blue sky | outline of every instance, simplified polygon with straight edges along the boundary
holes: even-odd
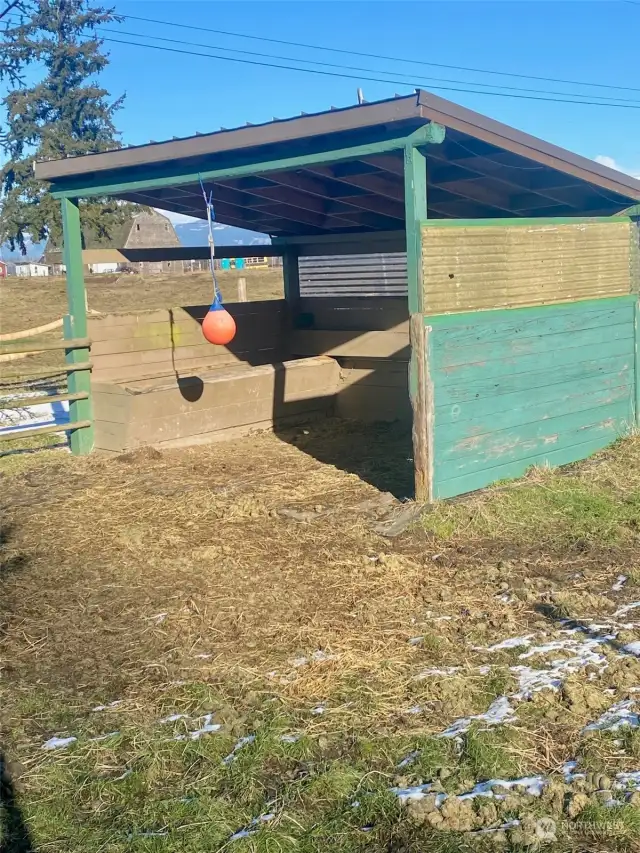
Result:
[[[316,51],[129,20],[118,26],[123,31],[250,51],[371,68],[361,76],[378,76],[383,69],[409,84],[360,82],[368,101],[411,91],[411,82],[591,158],[606,157],[630,173],[640,175],[640,78],[635,74],[640,38],[640,4],[610,0],[603,2],[456,2],[331,2],[245,2],[114,0],[119,13],[235,32],[409,59],[636,88],[628,92],[501,77]],[[118,120],[125,143],[140,143],[237,125],[355,103],[358,80],[333,78],[107,43],[112,63],[102,79],[113,94],[128,94]],[[438,90],[436,76],[462,82],[439,84],[464,89],[470,82],[507,85],[635,100],[637,109],[553,103]],[[151,42],[150,38],[111,35],[115,38]],[[201,52],[204,48],[183,46]]]
[[[192,42],[220,49],[249,51],[240,58],[269,62],[283,61],[250,55],[252,51],[291,57],[290,63],[311,59],[372,69],[368,72],[348,71],[359,79],[320,76],[105,42],[112,62],[100,80],[114,97],[126,92],[125,106],[116,118],[125,144],[137,144],[242,124],[353,104],[360,84],[368,101],[412,91],[412,83],[584,155],[640,176],[640,78],[637,73],[640,33],[640,0],[610,0],[587,2],[449,0],[445,2],[364,2],[302,2],[186,0],[112,0],[118,13],[234,32],[239,36],[215,34],[127,19],[104,37],[151,43],[154,35],[183,42],[164,46],[206,52]],[[437,85],[466,89],[473,83],[521,87],[585,95],[636,100],[634,108],[578,105],[441,90]],[[400,58],[521,74],[630,87],[637,91],[620,91],[491,75],[411,64]],[[397,57],[393,62],[246,39],[249,34]],[[407,84],[371,82],[361,78],[385,72]],[[436,81],[437,76],[459,82]]]

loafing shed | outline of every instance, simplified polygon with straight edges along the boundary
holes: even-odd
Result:
[[[85,425],[71,431],[73,451],[117,451],[147,443],[174,446],[331,413],[348,418],[412,421],[416,498],[421,501],[457,495],[524,472],[534,464],[561,464],[584,458],[632,428],[640,412],[638,287],[640,272],[637,219],[631,213],[640,200],[640,182],[420,90],[410,96],[188,138],[37,164],[36,173],[62,202],[69,304],[65,334],[83,345],[68,352],[71,391],[88,395],[71,403],[72,421]],[[106,195],[205,219],[200,180],[212,192],[218,221],[272,234],[272,245],[263,252],[284,257],[285,300],[227,306],[236,319],[239,334],[227,348],[206,344],[198,328],[208,306],[86,320],[79,199]],[[407,297],[380,297],[300,296],[299,259],[406,252]],[[193,255],[193,250],[121,250],[123,260],[171,260]]]

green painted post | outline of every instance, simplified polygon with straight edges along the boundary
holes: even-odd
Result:
[[[431,502],[433,493],[430,452],[433,425],[430,419],[427,382],[426,339],[423,315],[422,258],[421,221],[427,219],[427,172],[425,155],[411,143],[404,148],[404,172],[405,214],[408,302],[410,321],[411,360],[409,366],[409,384],[413,423],[412,432],[415,487],[415,498],[418,503]]]
[[[423,301],[422,278],[421,222],[427,219],[427,178],[426,157],[419,149],[412,145],[407,145],[404,152],[405,219],[409,313],[422,313]]]
[[[63,257],[66,268],[66,284],[69,314],[64,318],[64,339],[83,338],[87,337],[87,324],[86,295],[83,270],[82,245],[79,210],[77,199],[61,199],[63,231]],[[93,426],[71,431],[70,441],[72,453],[76,455],[89,453],[93,447],[94,431]],[[90,370],[69,371],[68,389],[70,393],[82,392],[91,393],[91,377]],[[91,399],[89,398],[70,402],[70,422],[92,420]],[[65,359],[68,365],[89,361],[89,348],[66,350]]]

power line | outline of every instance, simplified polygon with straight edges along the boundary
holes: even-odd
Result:
[[[288,56],[244,50],[236,48],[227,48],[219,45],[198,43],[158,36],[112,29],[99,26],[99,32],[107,32],[136,38],[140,37],[184,46],[201,48],[222,51],[226,53],[237,53],[264,58],[315,65],[351,71],[360,71],[368,73],[392,74],[393,72],[381,71],[370,68],[348,65],[343,65],[317,60],[298,59]],[[485,93],[486,88],[510,90],[516,92],[525,92],[546,95],[554,95],[581,98],[595,98],[602,100],[615,101],[640,105],[640,100],[614,97],[607,98],[603,96],[557,91],[545,89],[535,89],[498,84],[475,83],[462,80],[437,77],[433,77],[422,81],[417,78],[412,83],[422,82],[426,85],[432,86],[434,81],[468,86],[483,87],[477,90],[479,94]]]
[[[223,30],[130,15],[122,15],[124,19],[134,20],[185,29],[189,29],[216,34],[314,50],[319,50],[386,61],[397,62],[475,73],[487,74],[571,85],[640,92],[640,88],[539,76],[439,63],[369,53],[285,40],[262,36],[257,36]],[[625,0],[633,5],[640,5],[640,0]]]
[[[209,53],[203,53],[182,49],[105,37],[101,37],[106,42],[115,43],[185,55],[195,56],[228,62],[293,71],[310,74],[340,78],[399,85],[417,88],[415,82],[408,80],[388,79],[358,75],[270,63],[262,61],[223,56]],[[603,106],[615,108],[640,109],[640,105],[633,103],[618,103],[603,101],[590,101],[501,92],[481,91],[466,88],[435,85],[429,87],[437,90],[471,94],[480,94],[490,96],[558,103],[577,104],[592,106]]]

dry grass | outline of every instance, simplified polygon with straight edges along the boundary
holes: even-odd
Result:
[[[453,798],[440,830],[419,812],[403,809],[388,788],[430,781],[443,793],[462,794],[480,780],[544,772],[562,788],[559,797],[509,799],[498,809],[477,803],[474,826],[553,815],[558,827],[555,851],[637,851],[637,805],[603,809],[588,784],[583,822],[576,825],[575,791],[559,782],[562,764],[573,757],[597,779],[640,769],[639,729],[585,734],[582,729],[614,704],[640,697],[640,661],[620,648],[639,639],[640,609],[616,618],[617,609],[640,598],[640,437],[631,438],[597,457],[559,472],[535,471],[523,480],[438,506],[396,540],[375,533],[382,491],[410,495],[412,475],[410,434],[396,425],[350,425],[329,421],[290,432],[174,452],[140,451],[115,458],[76,458],[55,449],[0,460],[3,554],[0,574],[3,744],[35,847],[53,853],[198,853],[231,849],[291,853],[398,853],[523,848],[528,833],[461,834],[466,819]],[[89,307],[103,312],[205,302],[210,291],[205,275],[174,280],[126,278],[119,285],[102,277],[89,283]],[[604,665],[576,664],[557,691],[542,690],[527,701],[514,700],[521,665],[544,671],[572,654],[552,646],[572,635],[579,643],[594,636],[593,622],[612,634],[598,646]],[[2,291],[15,329],[54,318],[64,311],[63,285],[53,281],[33,283],[48,313],[38,316],[33,292]],[[515,718],[489,729],[479,719],[455,740],[437,736],[456,720],[482,713],[501,697],[510,695]],[[279,281],[248,272],[250,298],[278,296]],[[254,835],[231,841],[232,834],[266,812],[275,816]],[[206,713],[220,729],[199,739],[175,740],[202,725]],[[45,752],[41,745],[54,735],[78,738],[69,748]],[[508,638],[522,638],[514,648],[488,649]],[[620,589],[611,589],[620,574],[628,578]],[[529,648],[552,644],[528,657]],[[93,706],[119,702],[96,713]],[[170,714],[187,715],[163,724]]]
[[[142,451],[116,459],[76,458],[50,452],[46,464],[14,463],[3,479],[5,553],[3,575],[6,745],[22,769],[17,772],[36,837],[51,850],[115,850],[224,849],[231,832],[277,804],[278,822],[247,843],[288,850],[359,850],[364,841],[377,851],[406,840],[424,850],[446,849],[448,836],[408,824],[388,791],[402,756],[417,750],[420,756],[402,772],[402,784],[413,784],[447,771],[445,789],[455,793],[496,774],[553,773],[570,757],[609,772],[638,769],[637,742],[631,738],[620,747],[613,735],[584,740],[580,729],[640,682],[640,662],[618,663],[619,643],[603,646],[610,668],[588,680],[583,667],[565,690],[517,705],[516,724],[462,737],[462,752],[435,736],[457,718],[485,712],[495,697],[512,693],[523,647],[488,653],[485,648],[505,638],[530,634],[538,644],[563,637],[560,618],[605,621],[636,592],[639,440],[634,439],[567,473],[537,473],[528,480],[441,507],[397,540],[386,540],[372,530],[377,487],[402,489],[397,460],[406,458],[409,436],[394,426],[342,429],[332,422],[303,430],[176,452]],[[191,724],[180,720],[169,731],[157,721],[175,711],[195,718],[213,710],[222,732],[189,745],[167,739],[167,731],[185,733]],[[221,762],[240,736],[259,735],[229,772]],[[46,753],[39,746],[57,733],[78,736],[77,747]],[[171,834],[130,841],[127,832],[160,827]],[[558,652],[524,660],[533,667],[545,667]],[[89,709],[116,699],[123,703],[100,715]],[[610,590],[619,573],[630,577],[621,593]],[[631,849],[628,837],[616,837],[608,848]],[[293,508],[312,520],[300,522],[280,511]],[[97,743],[89,739],[117,729],[121,734]],[[363,820],[376,823],[376,833],[362,835]],[[364,812],[353,815],[349,802],[365,801]],[[134,770],[127,784],[113,781],[128,768]],[[199,807],[179,805],[196,791]],[[282,744],[280,735],[293,732],[300,741]],[[88,827],[78,842],[70,840],[79,825]],[[422,674],[457,667],[451,675]]]

